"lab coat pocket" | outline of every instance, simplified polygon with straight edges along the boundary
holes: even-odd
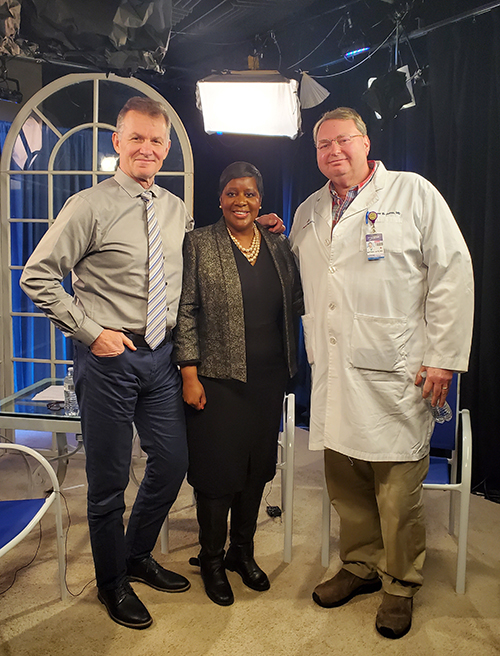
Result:
[[[389,318],[367,315],[355,314],[351,339],[351,355],[352,365],[357,368],[375,371],[396,372],[403,370],[406,356],[405,348],[407,328],[407,320],[403,318]]]
[[[402,216],[399,212],[379,214],[375,224],[375,232],[382,234],[382,238],[384,253],[394,253],[398,254],[403,252],[403,229]],[[371,231],[367,225],[364,225],[361,231],[360,242],[360,251],[366,251],[366,237]]]
[[[306,314],[301,316],[304,335],[305,346],[307,358],[310,365],[314,364],[314,352],[315,348],[314,329],[314,316],[310,314]]]

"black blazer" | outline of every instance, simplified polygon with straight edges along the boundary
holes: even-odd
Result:
[[[183,282],[177,324],[174,334],[174,361],[178,363],[187,362],[198,365],[198,373],[203,376],[246,381],[245,332],[243,301],[238,271],[225,221],[222,217],[217,223],[187,233],[184,242],[184,255]],[[256,223],[261,235],[268,247],[280,280],[283,294],[284,336],[284,348],[289,373],[292,377],[297,371],[298,316],[304,313],[303,297],[299,274],[287,238],[270,232]]]

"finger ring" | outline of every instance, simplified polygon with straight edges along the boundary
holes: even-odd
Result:
[[[442,390],[446,390],[444,391],[448,390],[448,387],[447,386],[443,386],[442,389]]]

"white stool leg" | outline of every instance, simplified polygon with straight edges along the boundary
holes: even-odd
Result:
[[[295,432],[295,395],[291,394],[286,397],[285,404],[285,409],[283,421],[284,435],[283,434],[285,458],[285,466],[282,470],[282,487],[284,484],[284,511],[283,515],[284,535],[284,562],[290,563],[292,558],[293,511],[294,481],[294,454]]]
[[[328,567],[330,560],[330,541],[331,519],[331,505],[326,484],[326,480],[323,485],[322,506],[322,530],[321,553],[321,563],[323,567]]]
[[[160,545],[162,554],[167,554],[169,551],[169,519],[167,515],[161,528],[160,535]]]

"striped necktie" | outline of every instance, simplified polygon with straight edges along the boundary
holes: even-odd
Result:
[[[151,191],[142,192],[141,197],[146,204],[147,225],[148,231],[149,265],[149,278],[145,340],[153,351],[164,339],[166,332],[166,289],[163,264],[163,246],[156,215]]]

